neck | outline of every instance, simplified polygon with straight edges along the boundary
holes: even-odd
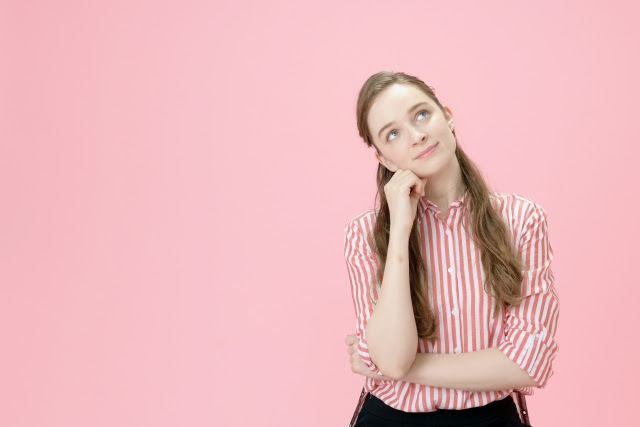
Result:
[[[460,166],[456,157],[454,156],[451,165],[442,170],[439,174],[428,177],[425,190],[425,198],[438,206],[441,211],[447,210],[450,205],[453,201],[461,199],[463,197],[467,187],[463,180]]]

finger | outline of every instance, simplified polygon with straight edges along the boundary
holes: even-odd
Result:
[[[404,170],[399,168],[392,176],[389,182],[396,183],[402,182],[403,179],[407,176],[412,174],[412,171],[408,169]]]
[[[411,195],[419,194],[424,196],[424,190],[426,179],[424,178],[420,178],[414,173],[410,170],[406,170],[407,174],[404,175],[398,179],[398,184],[404,187],[408,188],[410,196]]]
[[[420,194],[418,195],[424,196],[424,192],[425,184],[426,179],[422,178],[420,178],[416,175],[414,175],[412,181],[411,180],[411,185],[415,193]]]
[[[352,350],[351,350],[354,346],[354,344],[352,344],[346,343],[348,344],[347,349],[347,354],[351,354],[352,352]]]
[[[424,187],[425,187],[423,178],[419,178],[415,174],[412,178],[411,183],[411,187],[413,190],[412,196],[417,194],[421,196],[424,196]]]
[[[358,358],[358,359],[353,362],[352,366],[355,371],[360,374],[363,375],[367,376],[372,375],[377,375],[372,373],[362,360]]]

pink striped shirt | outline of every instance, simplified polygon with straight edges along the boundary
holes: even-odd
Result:
[[[497,347],[524,370],[543,388],[553,374],[552,363],[559,349],[554,339],[559,313],[559,298],[554,286],[554,277],[550,267],[554,252],[548,238],[546,211],[533,201],[513,193],[490,193],[490,201],[510,227],[512,241],[524,265],[522,289],[524,299],[519,306],[502,311],[492,319],[493,298],[484,291],[484,274],[479,251],[465,231],[462,220],[469,224],[469,190],[462,198],[451,203],[445,220],[438,217],[439,210],[437,206],[425,198],[419,200],[417,211],[422,253],[427,265],[430,303],[438,322],[439,332],[438,341],[431,343],[419,338],[417,353],[461,353]],[[365,238],[372,231],[377,212],[371,209],[354,217],[345,227],[345,256],[356,316],[356,334],[358,338],[358,352],[367,367],[373,372],[381,374],[369,355],[364,329],[374,308],[371,293],[377,301],[380,284],[372,285],[378,263],[377,258]],[[499,391],[471,391],[429,386],[397,380],[382,381],[365,377],[365,389],[392,407],[407,412],[428,412],[440,409],[461,409],[483,406],[493,401],[502,399],[518,390],[527,395],[533,395],[533,387]]]

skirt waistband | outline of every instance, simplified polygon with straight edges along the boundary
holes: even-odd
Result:
[[[361,408],[361,412],[370,413],[378,417],[391,421],[400,421],[408,423],[410,425],[412,421],[416,422],[425,423],[435,426],[441,425],[448,426],[459,424],[467,424],[471,422],[481,422],[496,419],[511,421],[520,422],[520,418],[515,403],[512,398],[508,396],[500,400],[493,401],[486,405],[472,408],[462,409],[440,409],[430,412],[405,412],[390,406],[369,392]]]

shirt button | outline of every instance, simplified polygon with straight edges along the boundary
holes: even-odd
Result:
[[[457,315],[458,311],[457,308],[455,308],[450,312],[454,315]]]
[[[452,273],[452,268],[448,268],[447,272],[448,271],[450,273]]]
[[[454,351],[456,352],[454,353],[460,353],[460,348],[458,347],[456,347]]]

